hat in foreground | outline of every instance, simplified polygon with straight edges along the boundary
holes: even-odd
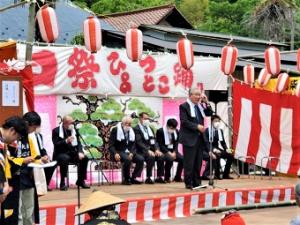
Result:
[[[118,204],[125,202],[126,201],[122,199],[114,196],[110,194],[100,191],[96,191],[92,193],[88,198],[82,205],[75,214],[76,215],[82,214],[100,208],[113,205]]]

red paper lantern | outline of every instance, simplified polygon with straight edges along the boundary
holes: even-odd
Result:
[[[277,48],[273,47],[270,47],[265,50],[265,62],[266,68],[269,74],[276,75],[280,73],[280,52]]]
[[[252,85],[254,82],[254,67],[250,64],[248,65],[247,65],[243,68],[244,82],[249,85]]]
[[[236,63],[238,55],[238,49],[234,46],[228,45],[222,48],[221,59],[221,71],[226,75],[230,75],[235,71]]]
[[[194,62],[194,55],[192,42],[190,41],[186,38],[181,38],[177,43],[177,53],[180,66],[185,69],[188,70],[193,66]]]
[[[279,74],[276,85],[275,90],[275,92],[280,93],[284,91],[285,91],[288,86],[289,80],[289,75],[286,73],[283,73]]]
[[[95,53],[101,49],[102,39],[101,30],[101,26],[100,22],[96,17],[90,16],[84,21],[83,28],[84,26],[84,36],[85,46],[90,52]]]
[[[296,87],[295,94],[297,97],[300,97],[300,83],[298,80],[298,83]]]
[[[264,87],[267,85],[272,75],[265,69],[265,68],[261,70],[258,77],[258,82],[259,86]]]
[[[42,38],[45,42],[51,43],[55,41],[58,37],[59,31],[58,32],[58,27],[57,18],[54,9],[48,6],[49,5],[44,5],[43,7],[39,9],[36,16],[39,26],[40,31]]]
[[[297,54],[297,70],[300,71],[300,49],[298,49]]]
[[[132,25],[131,28],[132,29],[127,30],[126,35],[126,50],[128,58],[132,61],[135,62],[141,59],[143,51],[143,36],[141,31]]]

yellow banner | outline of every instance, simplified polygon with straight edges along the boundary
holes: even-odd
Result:
[[[294,94],[294,92],[296,88],[298,82],[300,82],[300,77],[290,77],[289,80],[289,84],[287,90],[283,93],[288,94]],[[277,78],[273,78],[275,79],[270,79],[269,83],[264,87],[262,89],[257,83],[256,81],[255,86],[257,88],[266,90],[271,91],[273,92],[275,89],[277,81]]]

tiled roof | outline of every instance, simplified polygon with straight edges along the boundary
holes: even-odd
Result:
[[[55,9],[57,16],[59,27],[59,36],[57,41],[56,39],[56,43],[68,43],[72,40],[74,36],[82,32],[83,22],[90,14],[90,13],[76,6],[69,1],[63,0],[57,0]],[[27,40],[28,16],[28,3],[24,6],[20,6],[15,8],[10,9],[0,13],[0,40],[5,40],[11,38],[17,40]],[[14,0],[0,0],[0,8],[6,6],[14,4]],[[115,30],[112,26],[103,21],[100,20],[102,29]]]
[[[125,32],[129,27],[130,22],[134,22],[138,26],[142,24],[153,25],[159,24],[160,20],[161,21],[169,15],[173,10],[177,10],[175,6],[175,5],[170,4],[172,5],[166,5],[138,10],[127,12],[110,14],[99,16],[99,18],[100,18],[111,25],[117,30],[123,32]],[[186,19],[181,15],[184,20]]]

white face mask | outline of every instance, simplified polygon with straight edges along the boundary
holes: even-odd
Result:
[[[148,120],[143,120],[143,121],[142,125],[145,126],[149,126],[150,125],[150,121],[147,119]]]
[[[124,127],[123,126],[124,132],[128,132],[130,129],[130,127],[129,126],[125,126]]]
[[[71,124],[68,126],[68,130],[73,130],[74,128],[74,124]]]
[[[214,122],[213,125],[214,128],[217,129],[220,127],[220,122]]]

